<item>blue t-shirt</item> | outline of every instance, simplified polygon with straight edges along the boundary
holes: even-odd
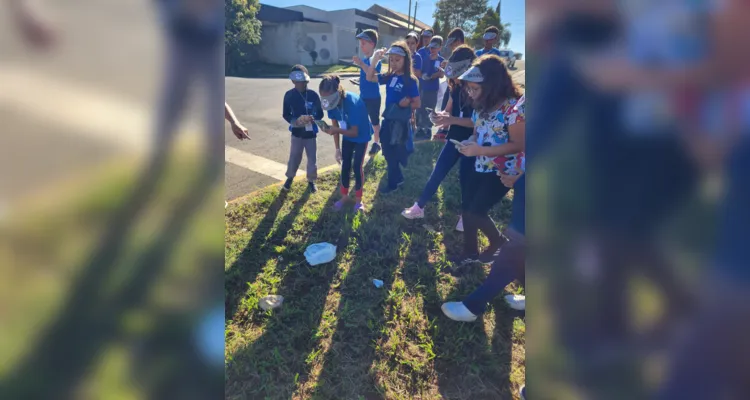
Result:
[[[380,85],[386,85],[386,99],[385,104],[386,108],[392,104],[400,102],[404,97],[408,97],[412,98],[419,97],[419,88],[415,79],[411,78],[406,78],[402,75],[396,75],[394,74],[386,75],[378,75],[378,81]]]
[[[328,111],[328,115],[329,119],[338,121],[341,126],[341,121],[345,121],[347,129],[353,126],[358,126],[358,136],[354,138],[342,135],[343,139],[349,141],[357,143],[367,143],[371,138],[373,131],[365,103],[359,96],[351,92],[346,92],[344,101],[340,103],[337,108]]]
[[[416,71],[421,71],[422,67],[422,58],[420,54],[415,52],[416,53],[412,54],[412,59],[413,69],[416,73]]]
[[[417,54],[419,54],[422,60],[425,60],[427,58],[429,58],[430,52],[428,47],[423,47],[417,50]]]
[[[492,54],[497,56],[501,56],[501,54],[499,50],[495,48],[491,48],[489,51],[485,51],[485,49],[481,49],[477,51],[476,52],[476,56],[479,57],[485,54]]]
[[[430,75],[431,76],[437,73],[439,70],[438,68],[444,60],[444,58],[438,54],[437,59],[432,60],[428,53],[428,56],[422,60],[422,76]],[[439,79],[434,78],[429,80],[421,80],[420,84],[421,89],[427,91],[439,91]]]
[[[750,181],[747,177],[747,172],[750,167],[750,133],[746,132],[740,142],[734,145],[726,169],[726,192],[719,210],[719,226],[716,253],[716,263],[719,273],[723,278],[744,284],[750,284],[750,247],[747,242],[750,232]]]
[[[361,98],[366,99],[373,99],[381,97],[380,92],[379,85],[375,82],[371,82],[367,81],[365,72],[362,68],[360,71],[360,94]],[[381,72],[382,63],[379,61],[374,69],[379,73]],[[367,58],[362,60],[366,65],[370,66],[370,60],[371,59]]]

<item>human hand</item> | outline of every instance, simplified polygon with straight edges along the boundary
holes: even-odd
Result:
[[[452,117],[446,112],[441,112],[436,114],[435,120],[437,125],[446,126],[448,126],[452,124]]]
[[[233,133],[239,140],[250,139],[248,135],[248,130],[242,125],[238,123],[233,123],[232,122],[231,127]]]
[[[514,175],[509,175],[499,172],[498,174],[500,177],[501,181],[506,187],[511,188],[513,187],[515,183],[516,183],[523,173],[522,171],[521,173]]]
[[[464,141],[459,151],[462,154],[466,156],[471,157],[479,156],[481,152],[481,147],[475,142],[468,141]]]
[[[406,97],[405,97],[399,102],[399,106],[402,107],[406,107],[410,104],[411,100],[410,98]]]
[[[387,51],[385,48],[380,48],[373,53],[373,59],[377,61],[378,61],[382,58],[383,58],[384,53]]]
[[[360,66],[362,63],[362,61],[360,57],[355,55],[352,60],[354,64]]]

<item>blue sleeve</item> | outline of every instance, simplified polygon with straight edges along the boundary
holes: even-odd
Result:
[[[419,97],[419,91],[417,81],[410,78],[407,78],[410,82],[408,91],[407,96],[411,98],[414,98]]]
[[[291,105],[289,99],[288,93],[284,95],[283,106],[282,116],[286,122],[291,124],[293,115],[292,114],[292,110]]]
[[[421,70],[422,68],[422,58],[420,54],[416,53],[414,55],[414,60],[413,62],[415,71],[416,70]]]
[[[382,69],[382,63],[383,62],[379,61],[376,66],[375,69],[378,72],[376,73],[380,73]]]

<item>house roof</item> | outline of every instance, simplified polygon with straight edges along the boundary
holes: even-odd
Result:
[[[285,22],[302,21],[304,20],[303,13],[283,8],[276,7],[261,3],[260,8],[256,17],[256,18],[261,21],[281,23]]]
[[[393,14],[397,17],[404,22],[404,27],[406,27],[406,22],[409,21],[409,16],[399,12],[382,6],[378,4],[374,4],[373,7],[377,7],[381,8],[386,11]],[[419,29],[428,29],[432,27],[417,19],[415,23]]]

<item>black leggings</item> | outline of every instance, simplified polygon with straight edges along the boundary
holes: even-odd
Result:
[[[364,175],[363,166],[368,142],[357,143],[347,140],[342,140],[341,149],[342,149],[341,190],[342,194],[348,195],[349,191],[351,173],[354,168],[355,184],[355,195],[358,199],[362,197],[362,189],[364,181]]]
[[[496,173],[482,173],[474,171],[471,175],[467,187],[467,199],[469,203],[463,216],[464,232],[464,248],[465,254],[474,254],[479,252],[478,243],[478,232],[482,231],[489,240],[491,246],[496,247],[502,245],[502,236],[495,223],[489,215],[489,211],[505,196],[509,189],[503,185]]]

